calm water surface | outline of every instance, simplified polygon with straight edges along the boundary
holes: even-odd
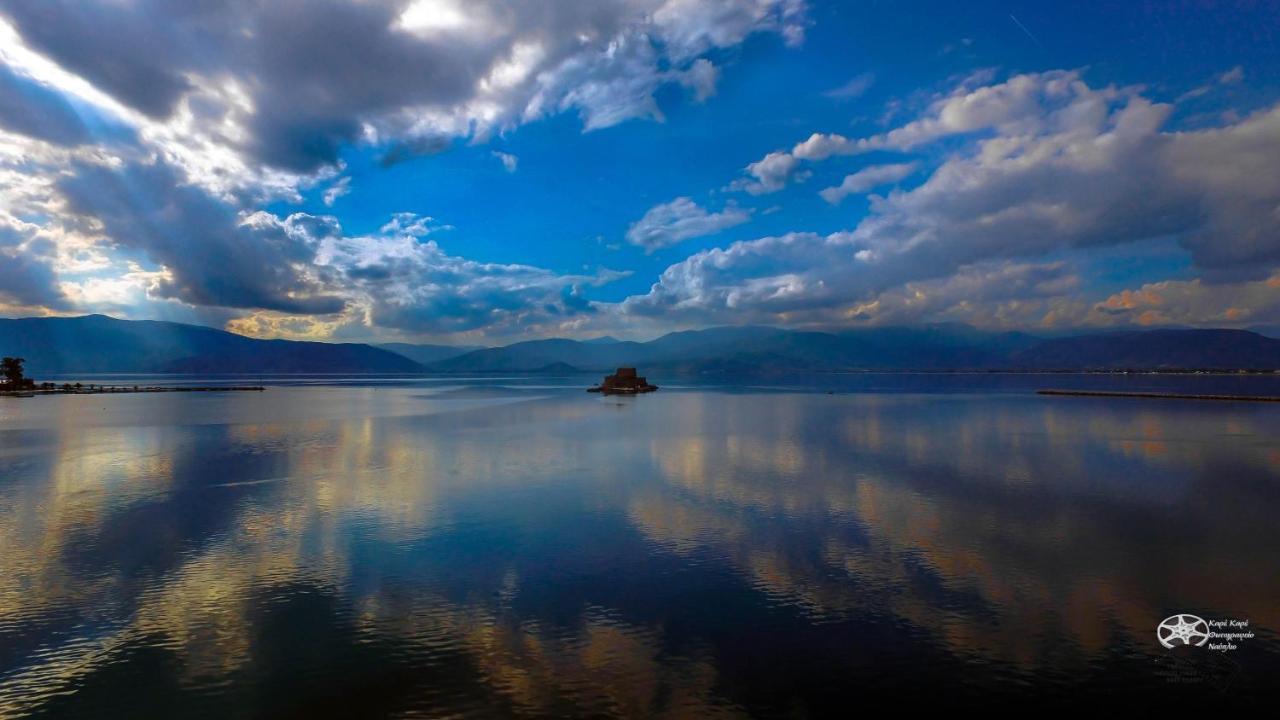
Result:
[[[584,394],[580,379],[279,379],[263,393],[68,396],[0,400],[0,717],[645,716],[850,715],[878,699],[904,706],[943,701],[955,707],[1042,699],[1110,708],[1247,707],[1275,702],[1280,673],[1280,405],[1039,397],[1027,390],[1048,384],[1275,393],[1274,378],[1042,378],[871,376],[822,382],[836,393],[815,392],[814,382],[743,389],[676,386],[636,399]],[[1248,621],[1256,636],[1232,652],[1161,648],[1154,634],[1160,620],[1176,612]]]

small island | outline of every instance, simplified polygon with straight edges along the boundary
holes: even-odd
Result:
[[[596,392],[608,395],[617,394],[636,394],[656,391],[658,387],[647,382],[646,378],[638,375],[635,367],[619,367],[615,374],[606,376],[600,386],[589,388],[587,392]]]

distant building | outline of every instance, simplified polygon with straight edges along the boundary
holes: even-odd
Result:
[[[635,394],[656,391],[658,387],[648,383],[646,378],[638,375],[636,369],[632,367],[617,368],[616,374],[606,376],[600,386],[589,388],[588,392],[600,392],[606,394]]]

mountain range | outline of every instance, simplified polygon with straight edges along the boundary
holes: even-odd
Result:
[[[454,357],[483,348],[479,346],[455,346],[432,344],[389,343],[375,345],[375,347],[401,355],[418,363],[425,365]]]
[[[1022,332],[989,332],[958,324],[876,328],[831,332],[797,331],[755,326],[725,327],[671,333],[647,342],[620,341],[608,336],[582,341],[563,339],[534,340],[490,348],[396,343],[379,345],[253,339],[213,328],[160,321],[129,321],[96,315],[72,318],[0,319],[0,354],[25,357],[30,374],[92,372],[191,373],[446,373],[607,371],[622,366],[640,366],[649,376],[736,373],[757,374],[867,370],[1152,370],[1157,369],[1280,370],[1280,341],[1251,331],[1227,329],[1167,329],[1094,333],[1046,338]]]
[[[128,321],[97,315],[79,317],[0,319],[0,354],[25,358],[28,374],[38,378],[46,373],[337,373],[360,372],[401,373],[422,371],[422,365],[400,354],[362,344],[260,340],[208,327],[161,321]]]
[[[727,327],[672,333],[649,342],[583,343],[564,339],[532,341],[470,352],[430,364],[429,369],[439,372],[535,372],[554,364],[595,371],[628,365],[642,366],[649,374],[879,370],[1019,370],[1202,369],[1223,370],[1280,368],[1280,340],[1239,329],[1172,329],[1114,332],[1047,338],[1020,332],[984,332],[958,323],[923,326],[864,329],[832,333],[784,330],[770,327]]]

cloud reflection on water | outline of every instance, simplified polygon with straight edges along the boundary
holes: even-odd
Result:
[[[281,688],[355,684],[349,695],[396,712],[414,707],[526,714],[730,714],[750,711],[753,679],[738,644],[769,654],[776,632],[803,634],[820,628],[872,640],[843,652],[848,662],[984,659],[1029,677],[1062,680],[1078,669],[1100,666],[1120,644],[1147,653],[1152,629],[1169,605],[1251,619],[1273,651],[1280,583],[1270,553],[1277,545],[1275,409],[956,396],[672,393],[625,404],[571,395],[430,414],[434,400],[388,388],[344,418],[270,412],[259,422],[201,424],[197,405],[188,425],[82,424],[65,407],[0,432],[0,710],[12,714],[98,698],[107,679],[159,672],[155,694],[193,692],[226,709],[305,701]],[[308,390],[272,389],[274,403],[306,403]],[[118,708],[136,711],[142,699],[116,693]]]

